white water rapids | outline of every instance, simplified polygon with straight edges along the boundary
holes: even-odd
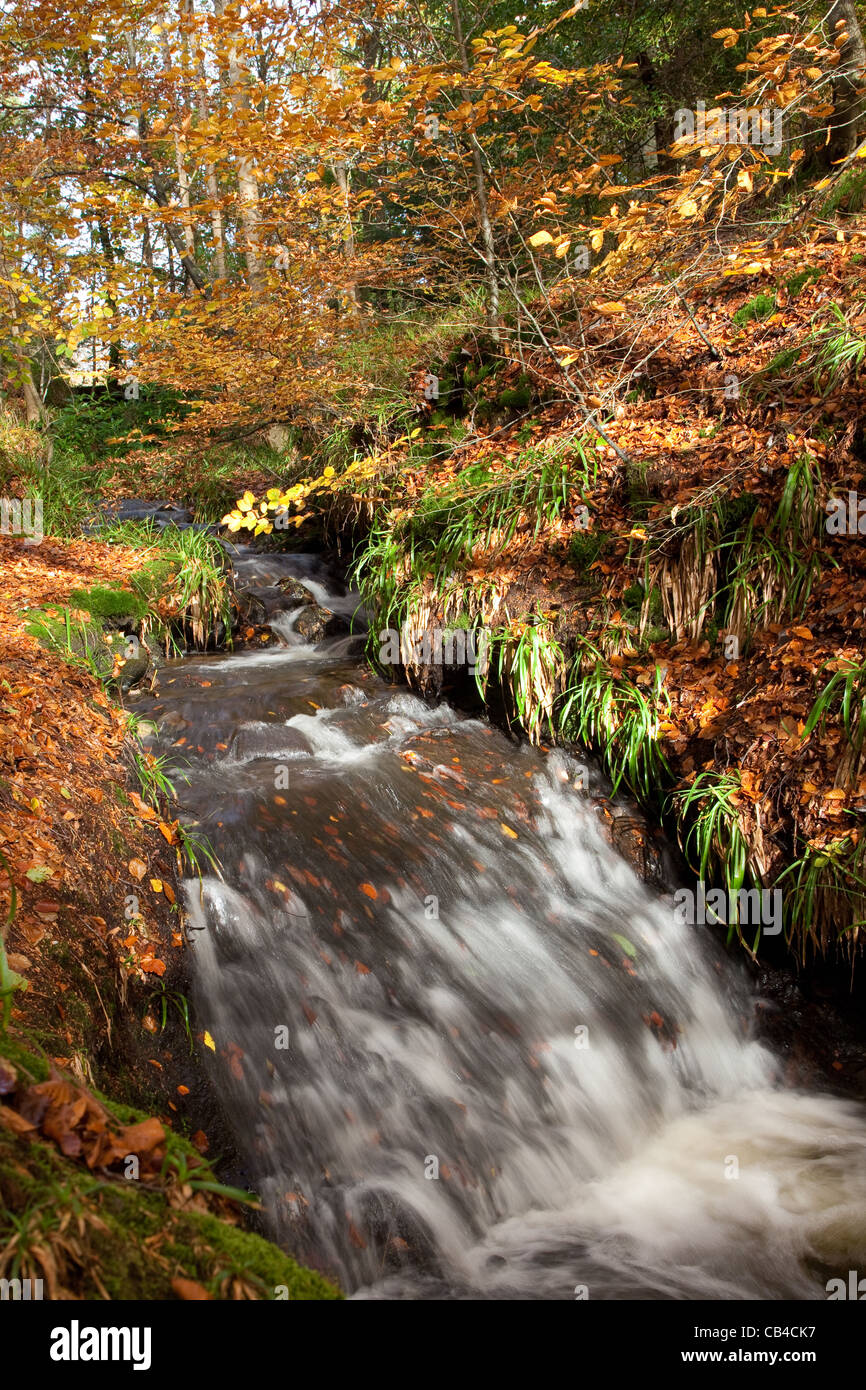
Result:
[[[225,872],[188,885],[197,1016],[216,1041],[215,1075],[274,1239],[358,1298],[823,1299],[828,1278],[866,1269],[866,1115],[852,1102],[786,1088],[771,1052],[750,1039],[753,1004],[747,987],[700,927],[682,926],[607,842],[590,797],[573,789],[570,759],[518,746],[485,724],[391,687],[365,670],[351,637],[302,646],[288,614],[273,624],[290,645],[272,651],[188,658],[165,669],[151,716],[161,727],[157,743],[190,778],[178,788],[183,809],[209,836]],[[311,556],[238,559],[246,583],[295,574],[335,610],[351,611],[351,601]]]

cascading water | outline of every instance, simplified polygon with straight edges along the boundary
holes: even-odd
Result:
[[[391,688],[363,667],[354,637],[304,645],[294,630],[295,613],[274,621],[287,644],[273,651],[189,658],[164,670],[150,716],[159,726],[158,745],[189,778],[178,786],[183,813],[208,835],[224,871],[187,885],[197,1010],[217,1045],[217,1079],[275,1240],[361,1298],[824,1299],[826,1279],[866,1265],[866,1115],[853,1102],[782,1088],[771,1053],[749,1039],[750,993],[700,929],[681,925],[607,843],[568,758],[516,746],[486,724]],[[239,551],[235,566],[248,585],[296,575],[334,610],[350,613],[355,605],[314,557],[257,557]]]

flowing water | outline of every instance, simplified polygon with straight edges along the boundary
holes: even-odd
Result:
[[[361,1298],[824,1299],[827,1278],[866,1266],[866,1116],[853,1102],[784,1088],[774,1056],[749,1038],[753,1004],[739,972],[720,958],[704,929],[681,925],[605,840],[592,797],[577,789],[571,760],[516,745],[485,723],[388,685],[365,668],[356,636],[303,644],[290,613],[273,620],[285,644],[273,650],[190,657],[164,668],[157,698],[139,707],[160,727],[155,744],[189,780],[178,784],[184,818],[208,835],[224,871],[187,885],[197,1016],[215,1040],[214,1072],[274,1239]],[[356,603],[316,557],[256,556],[239,548],[235,564],[242,583],[267,585],[294,574],[335,611],[351,613]]]

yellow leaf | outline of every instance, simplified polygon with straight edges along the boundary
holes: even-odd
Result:
[[[626,306],[623,302],[617,301],[611,301],[594,305],[595,310],[600,313],[608,315],[615,315],[626,312]]]
[[[163,886],[161,879],[150,879],[150,886],[155,893],[161,893]]]
[[[694,217],[698,211],[698,205],[693,199],[687,199],[680,205],[678,210],[681,217],[685,219]]]
[[[552,243],[553,239],[551,233],[545,230],[540,230],[534,234],[528,239],[529,245],[535,248]]]
[[[213,1051],[216,1051],[215,1044],[213,1039],[209,1031],[205,1030],[203,1037],[204,1044]]]
[[[504,823],[500,823],[500,827],[503,833],[507,836],[515,839],[519,838],[517,832]]]

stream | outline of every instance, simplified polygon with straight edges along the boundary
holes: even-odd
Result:
[[[651,892],[605,838],[592,796],[577,787],[573,760],[515,743],[487,723],[384,682],[364,665],[359,636],[338,635],[312,645],[298,637],[291,610],[269,620],[282,644],[271,649],[185,657],[163,667],[156,695],[139,698],[136,711],[158,727],[149,746],[169,756],[183,820],[208,837],[223,867],[185,884],[196,1017],[216,1043],[207,1056],[272,1239],[361,1299],[825,1299],[827,1279],[866,1269],[866,1114],[854,1101],[787,1088],[772,1052],[752,1039],[754,1000],[743,974],[702,928],[677,923],[670,902]],[[351,615],[357,604],[320,556],[260,554],[236,547],[238,585],[265,588],[293,575],[333,612]]]

